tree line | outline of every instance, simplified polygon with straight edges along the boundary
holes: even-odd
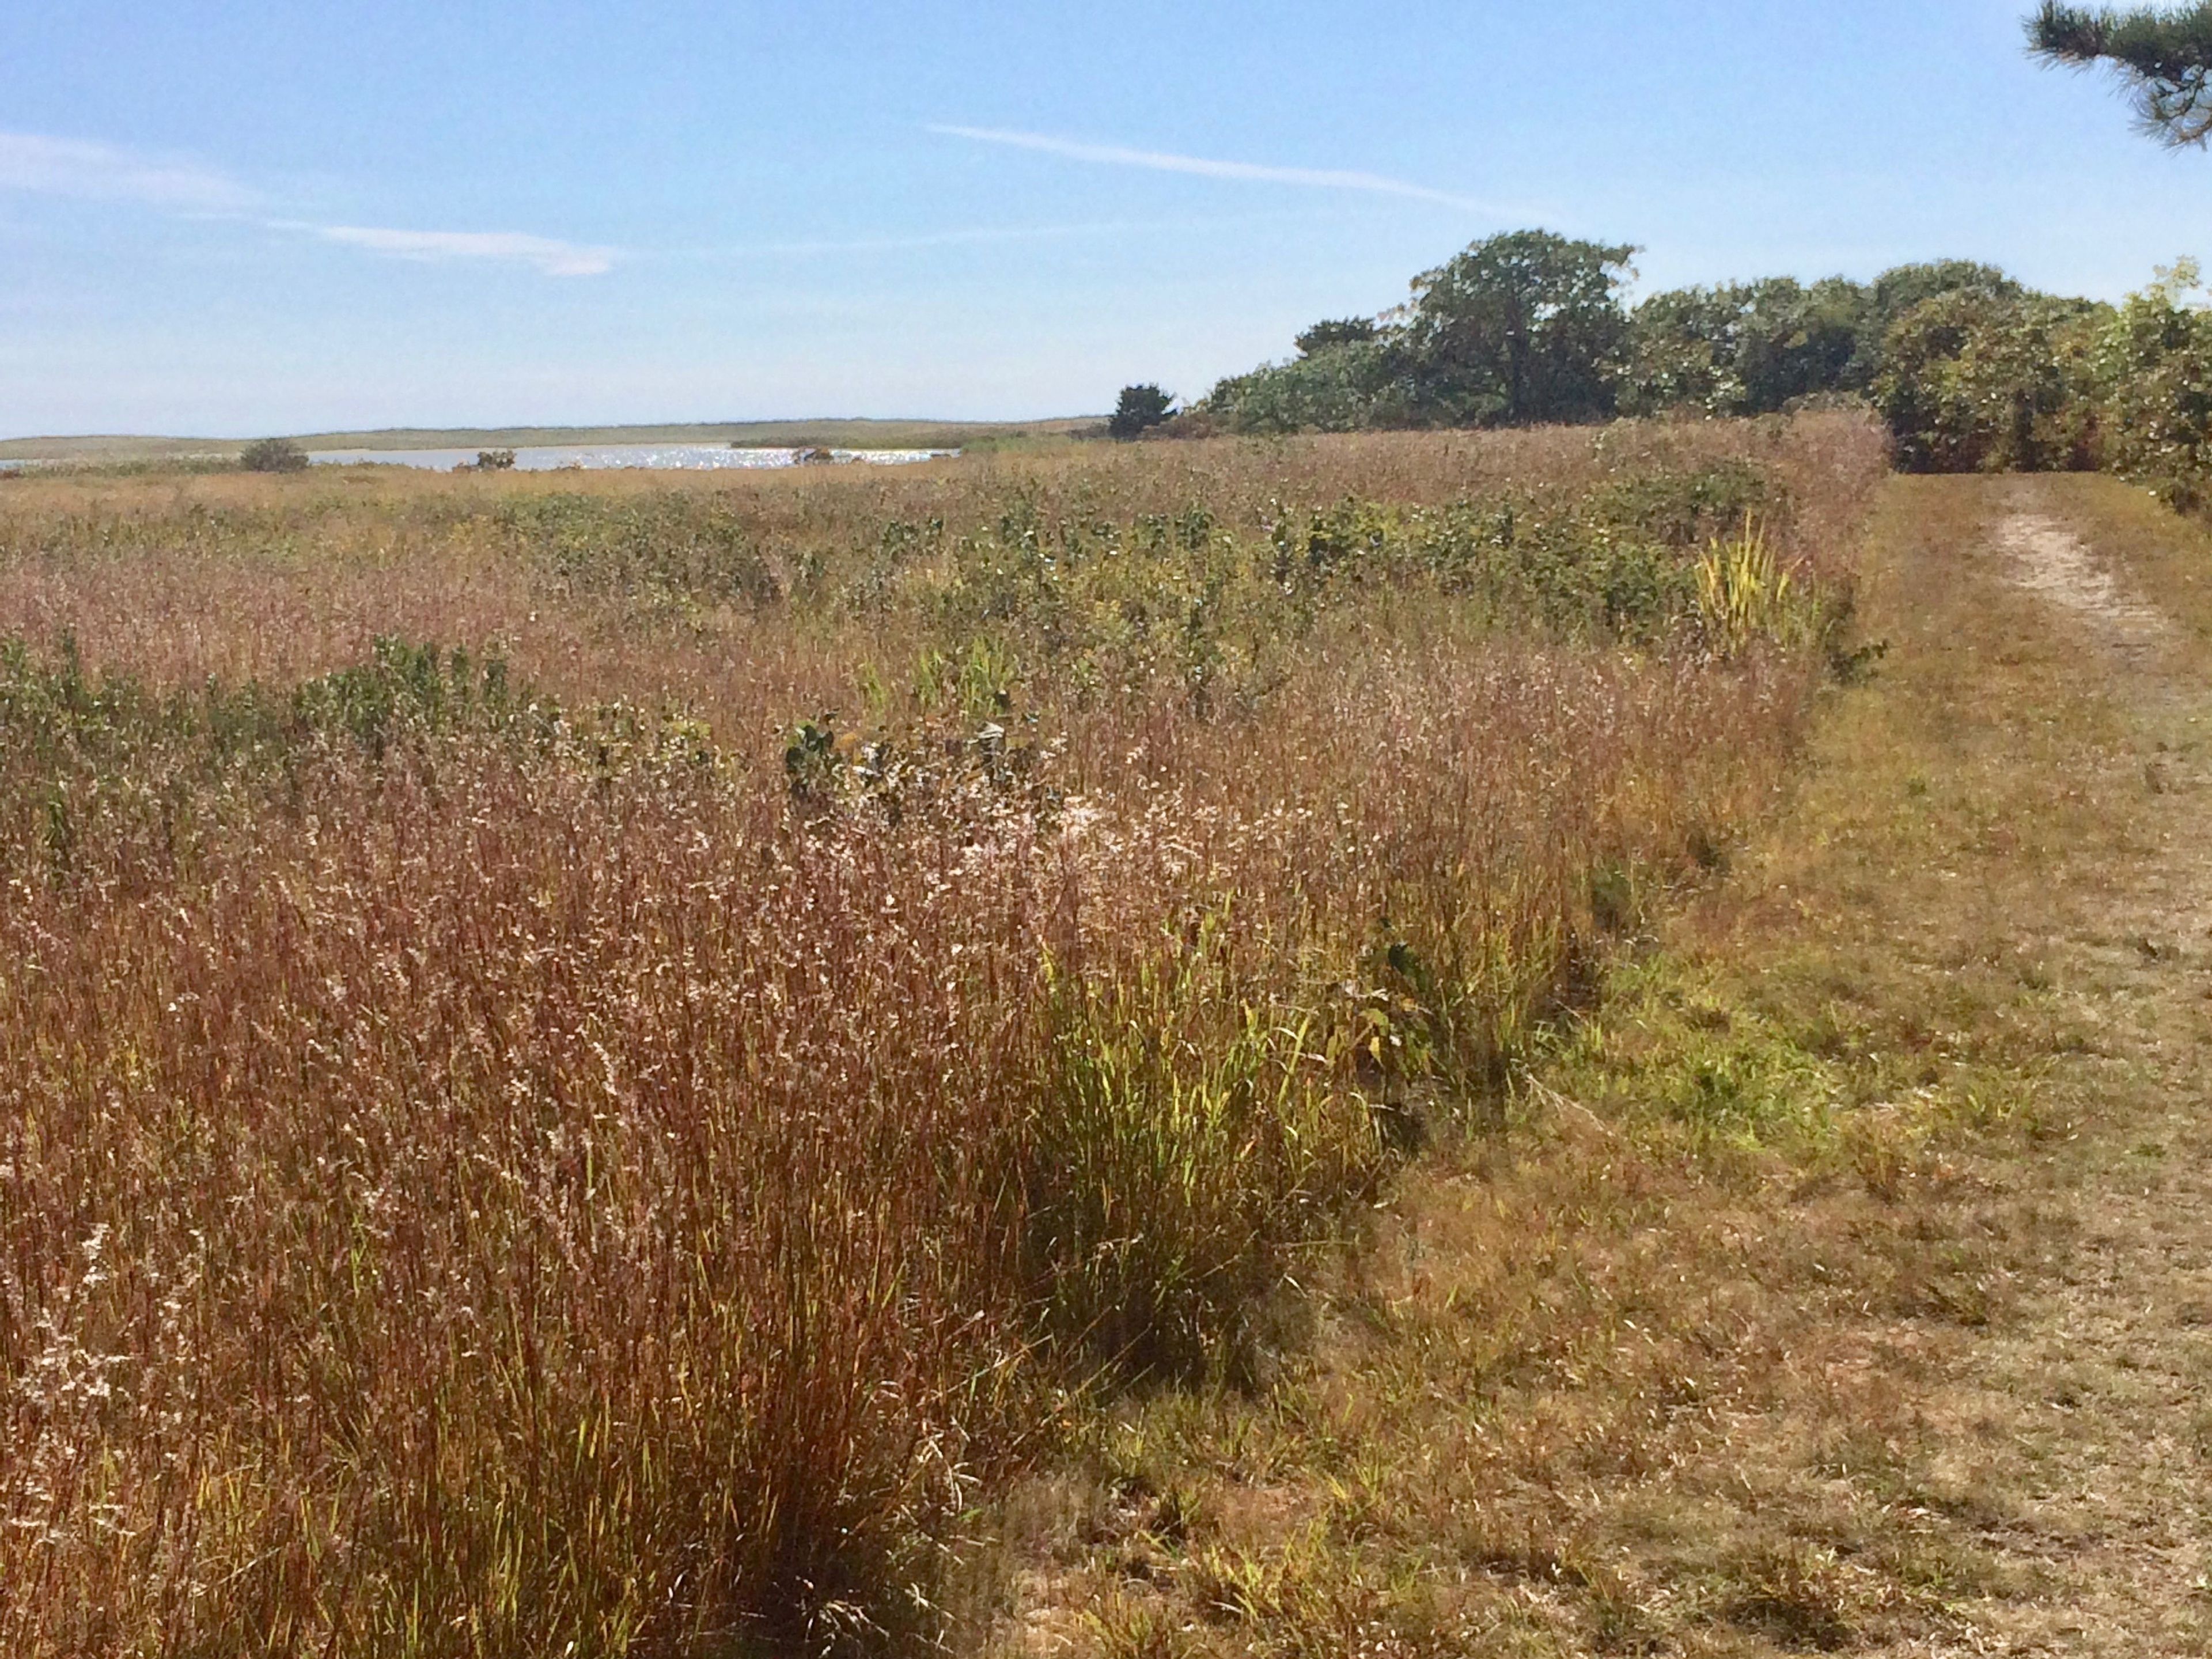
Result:
[[[2033,291],[1990,265],[1956,260],[1899,266],[1864,284],[1838,276],[1807,284],[1788,277],[1661,292],[1631,307],[1623,300],[1634,248],[1524,230],[1488,238],[1414,280],[1409,302],[1379,317],[1323,319],[1296,337],[1296,356],[1225,380],[1182,411],[1157,384],[1126,387],[1108,428],[1115,437],[1342,431],[1389,427],[1527,425],[1634,416],[1752,416],[1831,400],[1872,404],[1888,420],[1902,465],[1923,471],[2109,469],[2148,481],[2184,507],[2212,498],[2212,308],[2199,302],[2199,269],[2184,260],[2120,306]],[[2029,52],[2050,64],[2115,70],[2148,133],[2179,148],[2212,143],[2212,3],[2121,10],[2045,0],[2026,21]]]
[[[1865,283],[1838,276],[1807,283],[1788,277],[1670,290],[1627,303],[1632,248],[1529,230],[1491,236],[1414,280],[1407,303],[1376,317],[1323,319],[1297,336],[1293,356],[1225,380],[1178,414],[1157,386],[1127,388],[1113,426],[1116,435],[1276,434],[1413,427],[1499,427],[1638,416],[1741,417],[1845,402],[1872,405],[1889,422],[1903,466],[1928,471],[2114,469],[2193,500],[2212,479],[2212,315],[2196,303],[2197,270],[2184,263],[2119,306],[2036,292],[1990,265],[1958,259],[1898,267]]]

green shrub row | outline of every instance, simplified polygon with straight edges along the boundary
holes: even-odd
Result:
[[[1902,465],[1921,471],[2110,469],[2150,483],[2185,507],[2204,496],[2212,466],[2212,314],[2197,300],[2197,268],[2185,261],[2120,306],[2036,293],[1990,266],[1956,260],[1899,267],[1865,284],[1838,276],[1808,285],[1789,278],[1659,292],[1631,308],[1624,299],[1632,250],[1523,231],[1491,238],[1415,281],[1411,303],[1381,318],[1320,324],[1300,337],[1297,357],[1224,380],[1166,429],[1264,434],[1416,426],[1492,426],[1635,416],[1743,416],[1784,411],[1826,398],[1868,402],[1888,421]]]

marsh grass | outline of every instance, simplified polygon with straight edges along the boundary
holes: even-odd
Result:
[[[1161,448],[1075,463],[993,461],[887,477],[571,484],[517,477],[27,480],[0,507],[0,1648],[12,1655],[541,1655],[854,1650],[925,1639],[974,1512],[1103,1395],[1249,1375],[1267,1336],[1258,1311],[1307,1245],[1337,1232],[1429,1125],[1478,1126],[1614,930],[1761,809],[1790,763],[1821,659],[1807,638],[1707,650],[1693,619],[1698,549],[1754,504],[1827,616],[1849,603],[1849,533],[1883,462],[1876,435],[1835,419],[1784,426]]]

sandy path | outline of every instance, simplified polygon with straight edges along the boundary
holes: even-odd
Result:
[[[2138,657],[2171,644],[2178,635],[2169,619],[2154,606],[2133,594],[2099,555],[2071,529],[2051,517],[2016,506],[1998,527],[1994,540],[2008,562],[2010,578],[2016,586],[2047,600],[2109,647]]]

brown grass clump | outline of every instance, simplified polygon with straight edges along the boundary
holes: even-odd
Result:
[[[712,1653],[746,1641],[828,1649],[923,1637],[965,1521],[1090,1390],[1240,1373],[1258,1354],[1262,1301],[1432,1122],[1481,1115],[1550,1013],[1578,992],[1594,942],[1759,808],[1791,755],[1881,444],[1832,419],[1786,426],[1145,448],[1082,462],[702,483],[483,477],[27,481],[1,517],[0,863],[0,1645],[9,1655]],[[1808,606],[1765,644],[1700,636],[1693,566],[1705,541],[1755,504]]]

